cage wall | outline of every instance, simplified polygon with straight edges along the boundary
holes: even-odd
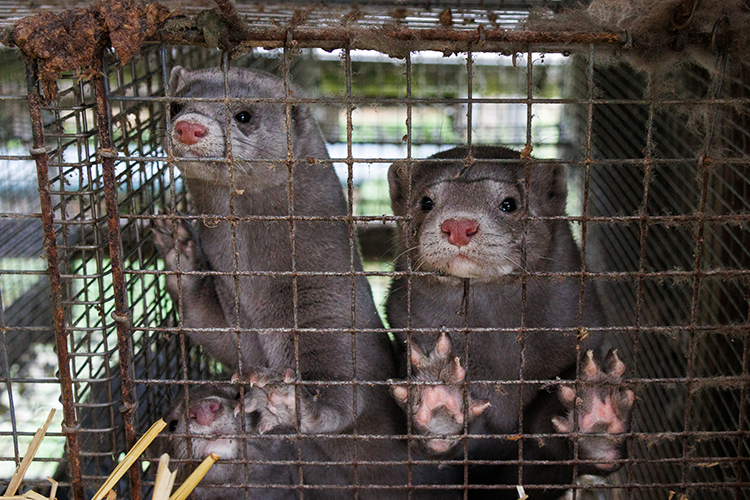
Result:
[[[517,485],[533,498],[748,498],[748,264],[747,67],[737,54],[697,38],[689,43],[707,48],[701,65],[682,61],[666,75],[644,72],[608,58],[614,47],[627,57],[627,35],[511,30],[527,16],[531,3],[485,10],[466,6],[239,6],[245,32],[228,31],[225,51],[203,47],[211,33],[161,33],[122,64],[113,51],[102,51],[101,71],[84,79],[72,68],[55,81],[59,91],[52,100],[38,79],[45,66],[16,49],[3,51],[0,292],[3,331],[2,478],[9,478],[41,418],[38,408],[58,398],[62,410],[26,482],[26,488],[44,492],[53,473],[63,487],[57,497],[90,498],[137,438],[176,405],[188,421],[203,391],[240,392],[238,430],[227,433],[241,444],[238,456],[222,459],[229,480],[208,485],[201,495],[251,498],[519,497]],[[472,324],[475,292],[484,286],[481,277],[464,280],[462,300],[448,305],[461,315],[462,326],[387,324],[386,301],[393,282],[409,288],[427,274],[418,260],[393,268],[406,250],[397,243],[410,215],[394,215],[389,195],[388,168],[397,161],[415,171],[435,154],[466,144],[503,145],[523,152],[525,178],[520,180],[521,200],[532,197],[531,181],[538,166],[567,165],[567,205],[564,215],[537,218],[563,222],[573,234],[583,266],[576,272],[513,271],[526,309],[526,293],[539,282],[573,282],[581,297],[595,289],[606,313],[606,327],[579,318],[576,325],[537,326],[527,315],[518,326]],[[592,461],[583,454],[589,436],[535,430],[524,407],[512,418],[513,426],[502,431],[471,426],[471,401],[482,386],[508,398],[519,388],[554,399],[567,376],[579,392],[588,383],[584,374],[586,335],[606,337],[627,366],[624,386],[636,393],[629,427],[621,436],[627,451],[613,474],[585,475]],[[245,182],[241,151],[232,149],[205,160],[229,171],[228,215],[196,209],[205,204],[186,177],[187,159],[169,146],[177,116],[191,106],[232,111],[223,114],[230,138],[239,106],[281,108],[281,153],[251,158],[285,185],[281,216],[243,212],[243,197],[254,193]],[[455,343],[463,341],[464,352],[455,352],[469,376],[457,384],[465,422],[451,454],[426,455],[418,415],[342,411],[353,424],[335,430],[305,430],[304,395],[324,398],[328,390],[342,390],[363,408],[371,396],[396,389],[437,385],[418,379],[419,363],[405,353],[425,333],[437,339],[442,328]],[[536,352],[520,348],[519,371],[508,378],[488,379],[474,373],[469,349],[488,335],[504,335],[524,346],[537,333],[573,337],[574,370],[531,379]],[[235,367],[190,339],[191,333],[229,334],[234,356],[244,359],[243,334],[291,339],[290,377],[275,365]],[[365,343],[391,344],[396,362],[387,376],[325,378],[323,367],[306,373],[305,338],[322,337],[320,350],[339,342],[348,356],[327,362],[364,369]],[[279,326],[249,322],[242,313],[247,284],[290,281],[292,323]],[[333,168],[344,195],[343,212],[323,215],[298,211],[304,202],[295,172],[320,172]],[[187,442],[189,456],[204,441],[196,433],[175,428],[142,459],[140,468],[118,483],[118,495],[137,498],[151,495],[156,450]],[[320,279],[345,291],[345,323],[305,322],[306,280]],[[163,249],[198,241],[207,229],[225,228],[230,267],[192,266],[184,252],[164,259]],[[342,227],[347,257],[343,267],[304,268],[306,227],[323,238]],[[170,97],[170,73],[173,67],[213,68],[223,90],[208,97]],[[242,250],[247,228],[259,226],[285,235],[276,267],[255,267]],[[279,76],[282,96],[238,97],[230,93],[230,68],[249,68]],[[187,291],[196,281],[233,283],[219,300],[226,323],[201,325],[186,320],[193,312],[212,318],[212,310],[201,311]],[[309,108],[325,140],[330,158],[296,157],[298,108]],[[292,397],[293,425],[258,431],[266,420],[250,394]],[[357,293],[365,277],[374,295],[378,320],[361,321],[366,309]],[[470,452],[478,442],[493,440],[512,453],[490,458]],[[564,481],[541,480],[545,467],[570,470]],[[538,444],[567,451],[560,455],[535,454]],[[192,467],[201,457],[183,457],[172,461]],[[474,170],[490,162],[468,158]],[[247,384],[229,381],[238,370]],[[195,232],[181,242],[180,227]],[[203,8],[183,10],[194,19]],[[291,387],[291,393],[273,392],[276,387]],[[382,417],[397,424],[373,424]]]

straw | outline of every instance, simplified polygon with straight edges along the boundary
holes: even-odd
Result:
[[[43,426],[37,430],[26,453],[19,466],[16,470],[3,497],[11,497],[15,495],[23,479],[28,468],[37,452],[43,438],[46,433],[48,428],[55,413],[55,409],[51,409]]]
[[[152,500],[168,500],[171,491],[174,484],[177,472],[171,472],[168,467],[169,461],[169,455],[165,453],[160,458],[154,485]]]
[[[137,442],[111,474],[106,481],[91,500],[102,500],[125,473],[135,462],[155,438],[165,427],[167,423],[162,419],[160,419],[151,426],[151,427]]]
[[[49,500],[55,500],[56,493],[58,488],[58,482],[51,477],[47,477],[47,479],[52,485],[49,497]]]
[[[170,500],[185,500],[187,497],[197,485],[220,456],[213,453],[211,453],[195,470],[169,499]]]

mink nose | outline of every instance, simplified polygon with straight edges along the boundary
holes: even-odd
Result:
[[[206,127],[197,123],[186,121],[180,121],[176,123],[175,128],[179,141],[184,144],[189,145],[195,144],[206,135]]]
[[[208,400],[202,400],[190,407],[189,418],[196,421],[200,426],[208,426],[213,423],[220,408],[220,404],[216,401]]]
[[[448,240],[450,244],[459,247],[467,245],[470,241],[471,237],[478,232],[478,222],[471,219],[446,219],[441,225],[442,232],[448,236]]]

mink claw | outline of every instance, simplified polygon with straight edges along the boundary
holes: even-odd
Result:
[[[451,351],[451,343],[450,338],[446,331],[441,331],[435,348],[433,352],[440,358],[447,358]]]
[[[409,394],[407,386],[398,384],[390,386],[390,391],[392,395],[401,406],[407,404]],[[388,382],[394,382],[392,379]]]
[[[607,372],[611,375],[618,378],[622,376],[626,370],[626,366],[624,362],[622,362],[617,353],[617,349],[612,349],[608,354],[605,360],[607,367]]]
[[[469,411],[470,421],[479,416],[487,409],[491,406],[491,402],[488,400],[475,400],[470,402],[470,407]]]
[[[588,350],[586,353],[586,358],[584,362],[584,366],[583,371],[586,379],[592,379],[600,374],[600,370],[594,358],[594,354],[592,350]]]
[[[411,362],[414,368],[421,368],[427,360],[427,357],[422,350],[422,349],[415,345],[410,346],[410,356]]]
[[[294,373],[292,369],[286,369],[283,376],[267,368],[259,368],[243,379],[236,374],[232,375],[232,382],[246,385],[244,401],[244,413],[251,413],[257,412],[259,416],[258,425],[258,432],[262,434],[270,431],[279,426],[294,426],[296,421],[296,409],[294,381]],[[242,407],[239,403],[235,409],[235,415],[238,415]]]
[[[448,375],[449,379],[457,383],[459,382],[463,382],[466,374],[465,369],[461,365],[460,358],[457,356],[452,359],[450,367],[450,371]]]

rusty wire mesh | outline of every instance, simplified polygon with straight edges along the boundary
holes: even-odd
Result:
[[[350,247],[356,253],[356,233],[366,262],[365,272],[338,273],[347,281],[363,273],[381,290],[392,276],[397,218],[391,215],[383,173],[395,159],[421,159],[455,144],[500,143],[519,149],[530,143],[538,157],[566,159],[570,174],[569,216],[586,258],[585,279],[599,289],[638,398],[624,466],[604,482],[565,485],[576,498],[666,498],[675,490],[691,498],[747,498],[750,482],[749,398],[750,356],[748,275],[750,271],[747,65],[737,64],[718,73],[688,65],[672,77],[673,95],[656,99],[655,82],[624,65],[600,67],[592,62],[600,46],[541,38],[526,46],[520,58],[495,54],[507,39],[478,47],[469,44],[479,25],[511,27],[529,6],[523,1],[516,11],[463,10],[451,18],[456,36],[414,39],[403,59],[393,61],[381,52],[360,52],[342,42],[353,26],[317,30],[344,7],[313,8],[293,34],[279,27],[298,11],[281,6],[240,10],[257,29],[247,39],[269,46],[233,60],[232,65],[266,69],[304,87],[307,97],[287,97],[286,104],[308,103],[318,119],[347,194]],[[27,485],[39,491],[58,463],[71,498],[81,499],[106,477],[128,446],[162,413],[181,387],[228,377],[188,337],[163,283],[168,272],[154,250],[150,225],[169,208],[198,221],[179,170],[162,146],[170,101],[164,97],[170,67],[226,67],[230,59],[219,52],[193,46],[189,36],[184,45],[149,44],[124,66],[106,53],[99,78],[80,80],[71,71],[58,80],[59,95],[47,105],[40,98],[33,61],[24,62],[17,52],[5,51],[10,68],[0,84],[0,105],[3,109],[2,194],[0,269],[4,425],[0,431],[3,470],[12,470],[37,425],[25,426],[31,410],[18,404],[24,394],[60,395],[66,420],[78,426],[52,433],[50,450],[39,462],[47,466]],[[441,6],[412,12],[406,21],[412,30],[445,28]],[[121,495],[148,495],[153,478],[135,472],[121,484]],[[393,17],[392,10],[364,10],[356,29]],[[563,43],[574,56],[546,61],[540,53]],[[356,388],[388,382],[358,380],[335,383]],[[425,51],[435,49],[458,53],[446,59]],[[236,276],[238,269],[214,271]],[[37,172],[40,184],[26,182]],[[67,435],[69,455],[61,456]],[[305,484],[291,485],[304,495]],[[344,465],[322,461],[325,468]],[[534,488],[533,477],[521,483]],[[468,470],[469,460],[457,459]]]

